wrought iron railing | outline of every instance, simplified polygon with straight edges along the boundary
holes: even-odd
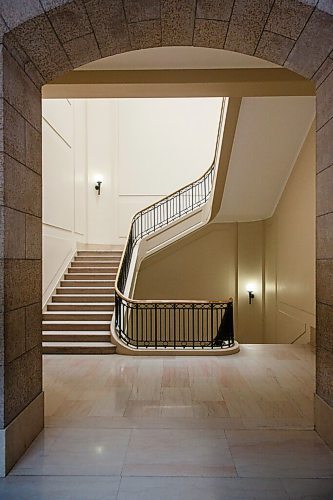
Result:
[[[222,99],[221,111],[214,158],[212,165],[200,178],[137,213],[133,218],[117,276],[115,288],[115,327],[118,337],[131,347],[161,348],[222,348],[232,346],[234,342],[233,325],[232,299],[221,301],[165,301],[133,300],[124,295],[135,246],[141,239],[153,233],[201,207],[207,202],[212,190],[217,167],[226,99]]]

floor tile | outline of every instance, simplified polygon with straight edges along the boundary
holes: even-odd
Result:
[[[135,413],[139,413],[139,416],[109,417],[84,416],[80,417],[47,417],[44,425],[48,428],[55,428],[60,427],[85,429],[89,428],[110,429],[187,429],[203,430],[244,429],[248,428],[248,425],[244,425],[243,419],[226,417],[216,417],[211,415],[207,421],[207,417],[164,417],[158,416],[160,411],[160,406],[158,402],[136,401],[128,401],[128,407]],[[250,427],[256,427],[255,421]],[[150,411],[156,416],[149,416]],[[143,416],[147,412],[148,416]]]
[[[127,429],[82,429],[72,428],[64,429],[54,428],[50,429],[46,428],[40,435],[13,469],[11,474],[20,475],[119,475],[122,469],[131,431]],[[53,437],[52,441],[47,438],[51,433]]]
[[[223,401],[200,401],[193,405],[193,412],[195,417],[207,418],[216,417],[226,418],[229,417],[229,412],[226,403]]]
[[[226,434],[232,456],[234,460],[238,475],[242,477],[281,477],[310,478],[333,477],[333,454],[314,431],[292,430],[226,430]]]
[[[100,477],[78,476],[68,477],[58,476],[19,476],[9,476],[4,479],[0,479],[0,499],[7,500],[78,500],[116,500],[120,481],[120,477]]]
[[[131,389],[127,388],[120,388],[112,388],[108,391],[101,397],[97,399],[91,406],[89,413],[89,415],[94,416],[104,416],[108,417],[117,416],[123,416],[125,412],[131,392]]]
[[[162,429],[158,430],[134,429],[132,432],[122,475],[153,476],[217,476],[232,477],[236,474],[234,465],[223,430],[196,430]]]
[[[156,401],[133,400],[129,400],[127,403],[124,414],[124,417],[158,417],[160,412],[160,403]]]
[[[283,479],[283,484],[285,489],[289,495],[291,499],[308,500],[332,500],[333,496],[333,479],[327,479],[323,478],[319,479],[297,479]]]
[[[240,500],[263,499],[263,500],[276,499],[285,500],[289,498],[284,489],[281,481],[277,479],[269,479],[261,480],[255,479],[225,478],[181,478],[159,477],[155,478],[149,477],[142,478],[134,477],[122,478],[120,486],[118,500],[225,500],[231,500],[235,499]]]

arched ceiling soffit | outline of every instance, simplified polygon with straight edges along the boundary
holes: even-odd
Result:
[[[25,57],[39,84],[45,83],[64,73],[94,60],[133,50],[165,46],[196,46],[224,49],[258,57],[288,68],[309,79],[315,79],[333,66],[333,4],[331,0],[148,0],[25,0],[0,0],[1,11],[0,28],[5,43],[12,53],[15,49],[19,57]]]

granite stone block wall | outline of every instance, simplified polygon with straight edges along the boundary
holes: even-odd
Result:
[[[30,403],[41,390],[40,312],[41,276],[41,131],[40,88],[42,84],[80,65],[99,58],[144,47],[191,45],[219,48],[257,56],[286,67],[314,81],[317,87],[317,299],[318,303],[317,354],[317,394],[333,408],[333,355],[332,346],[333,324],[333,184],[333,9],[331,0],[42,0],[0,0],[0,192],[0,349],[1,353],[0,390],[1,395],[0,424],[3,428]]]
[[[1,339],[2,387],[1,424],[4,429],[10,422],[42,392],[41,331],[41,204],[42,190],[41,167],[41,101],[40,90],[26,73],[24,69],[27,60],[10,36],[1,46],[2,85],[1,90],[1,123],[0,155],[1,199],[0,214],[1,220],[1,298],[2,326]]]

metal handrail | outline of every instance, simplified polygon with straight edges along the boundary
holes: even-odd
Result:
[[[127,280],[131,263],[132,256],[135,245],[144,237],[154,233],[199,208],[207,202],[212,190],[216,171],[225,105],[225,99],[223,97],[214,158],[212,164],[204,174],[196,180],[177,190],[171,194],[152,204],[135,214],[132,220],[129,233],[116,278],[115,287],[115,324],[118,335],[127,343],[133,345],[124,331],[124,317],[120,317],[124,312],[125,306],[127,316],[130,309],[133,315],[134,308],[138,317],[138,309],[148,310],[153,307],[155,311],[155,321],[158,314],[156,309],[170,307],[174,307],[174,311],[181,306],[185,308],[192,305],[193,309],[199,306],[203,308],[212,307],[212,316],[214,308],[224,309],[232,306],[232,299],[222,300],[197,301],[187,300],[180,301],[176,300],[146,300],[132,299],[124,295]],[[136,347],[139,347],[138,337],[136,333]],[[216,346],[211,337],[211,347]],[[155,339],[155,348],[158,343]],[[223,347],[223,343],[218,346]],[[228,343],[230,347],[230,338]],[[194,348],[194,339],[192,343]]]

